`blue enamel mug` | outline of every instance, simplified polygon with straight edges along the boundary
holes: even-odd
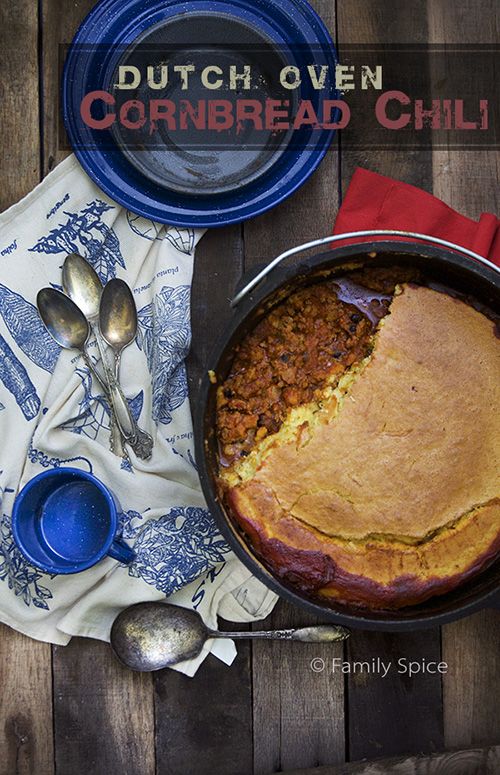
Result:
[[[15,500],[12,516],[12,530],[14,539],[20,551],[31,564],[51,575],[77,573],[92,567],[105,557],[109,556],[125,564],[132,562],[135,556],[133,550],[118,537],[120,508],[113,494],[92,474],[73,468],[59,468],[41,473],[26,484]]]

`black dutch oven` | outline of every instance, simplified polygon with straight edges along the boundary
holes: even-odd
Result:
[[[378,231],[353,233],[316,241],[283,254],[249,280],[232,302],[237,311],[213,350],[202,381],[200,402],[196,420],[196,454],[203,491],[212,514],[234,552],[256,577],[280,596],[325,620],[349,627],[372,630],[405,631],[438,626],[468,615],[481,608],[500,608],[500,560],[478,575],[452,591],[419,604],[395,611],[374,611],[335,602],[324,603],[295,589],[269,571],[254,552],[252,547],[219,498],[216,483],[218,464],[218,447],[215,433],[217,384],[210,382],[209,370],[217,375],[218,385],[227,377],[236,346],[272,306],[302,286],[364,266],[411,266],[422,270],[430,282],[435,282],[474,300],[500,316],[500,270],[482,257],[445,241],[414,234]],[[322,244],[328,246],[328,250],[291,267],[281,266],[283,258]],[[380,241],[382,235],[398,236],[398,240]],[[357,244],[345,245],[345,239],[358,237]],[[358,241],[374,234],[378,241]],[[344,242],[343,247],[335,247],[333,243],[339,240]]]

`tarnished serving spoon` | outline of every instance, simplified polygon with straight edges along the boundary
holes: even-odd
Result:
[[[97,370],[87,353],[86,346],[90,333],[89,323],[81,311],[72,300],[58,290],[51,288],[42,288],[37,295],[37,307],[43,322],[49,333],[60,346],[66,349],[76,349],[81,352],[88,368],[107,391],[103,376]]]
[[[347,639],[350,634],[348,630],[340,626],[332,625],[319,625],[296,629],[288,629],[263,632],[256,631],[230,632],[213,631],[206,627],[198,613],[194,611],[169,604],[156,602],[147,602],[134,605],[121,612],[113,623],[110,640],[113,651],[120,661],[131,669],[142,672],[149,672],[161,669],[195,657],[199,655],[207,639],[213,638],[288,640],[313,643],[332,643]]]
[[[112,409],[122,436],[140,459],[149,459],[152,453],[153,441],[150,435],[140,429],[132,415],[126,398],[109,365],[104,344],[99,329],[99,319],[100,301],[103,290],[99,277],[86,260],[77,254],[69,254],[66,259],[63,266],[63,287],[70,298],[75,302],[89,322],[95,334],[98,348],[109,393]]]

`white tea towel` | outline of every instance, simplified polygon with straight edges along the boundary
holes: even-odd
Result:
[[[168,599],[199,611],[210,627],[216,627],[218,613],[236,621],[250,621],[266,617],[277,599],[240,564],[217,530],[202,496],[193,455],[193,434],[184,361],[190,345],[190,292],[194,251],[202,231],[163,226],[126,211],[103,194],[90,180],[72,156],[55,169],[31,194],[0,216],[0,439],[0,620],[34,638],[65,645],[74,634],[108,640],[111,623],[120,610],[137,601]],[[136,342],[123,351],[121,383],[141,426],[155,437],[153,459],[141,462],[130,452],[132,467],[114,455],[109,450],[110,416],[100,386],[93,381],[79,353],[60,350],[44,329],[35,306],[37,291],[44,286],[60,288],[62,263],[69,252],[81,253],[97,271],[103,283],[115,275],[126,280],[134,292],[140,328]],[[43,469],[74,466],[93,473],[115,492],[121,504],[121,534],[136,550],[136,560],[128,568],[109,558],[81,574],[51,577],[29,566],[14,544],[9,521],[16,492]],[[213,641],[210,650],[229,664],[235,656],[234,643]],[[179,667],[192,676],[204,655]],[[97,347],[90,345],[91,356],[97,361]]]

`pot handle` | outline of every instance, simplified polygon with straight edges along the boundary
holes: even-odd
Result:
[[[276,257],[259,272],[240,290],[236,294],[231,302],[231,307],[236,307],[243,298],[257,285],[279,264],[286,259],[303,251],[324,245],[348,239],[377,236],[393,236],[417,239],[437,245],[446,247],[470,257],[499,272],[500,268],[484,257],[466,248],[443,239],[423,234],[397,230],[363,230],[332,235],[312,241],[290,249]]]
[[[253,279],[263,271],[267,266],[267,262],[259,262],[259,263],[246,270],[243,274],[238,281],[234,290],[235,298],[243,289],[245,292],[247,287]],[[231,306],[234,304],[231,302]]]

